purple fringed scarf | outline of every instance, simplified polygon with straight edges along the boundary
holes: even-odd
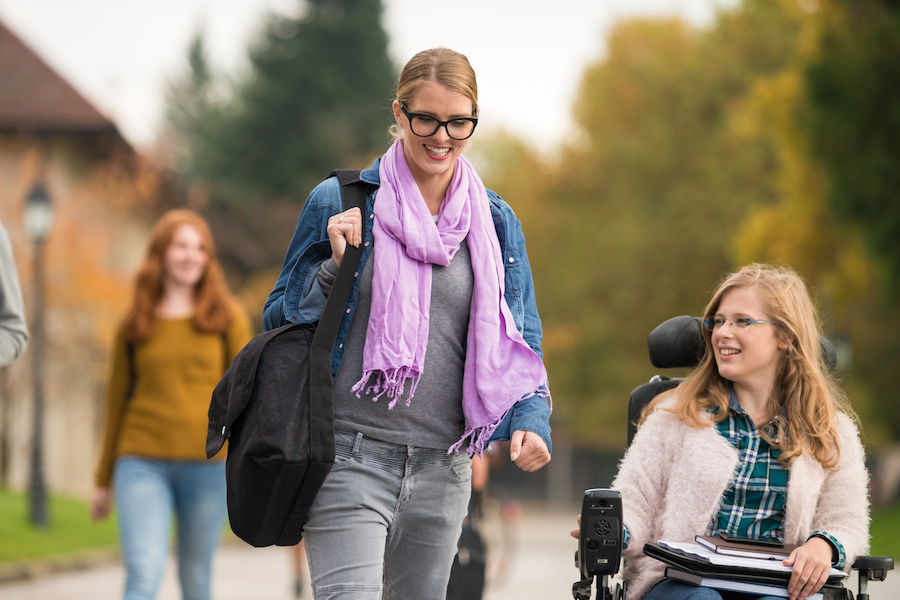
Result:
[[[406,402],[409,407],[422,372],[427,345],[430,309],[432,264],[448,266],[463,239],[467,239],[474,276],[463,385],[463,405],[466,427],[462,438],[447,451],[459,451],[469,437],[467,452],[481,454],[493,432],[516,401],[535,395],[550,398],[546,372],[540,357],[527,345],[517,328],[503,295],[505,280],[500,248],[490,211],[486,188],[469,162],[460,155],[436,224],[417,186],[405,158],[401,139],[385,153],[380,164],[380,186],[375,205],[373,230],[375,245],[371,308],[363,357],[363,376],[351,389],[358,395],[375,393],[374,402],[386,394],[391,410],[403,394],[407,378],[411,387]]]

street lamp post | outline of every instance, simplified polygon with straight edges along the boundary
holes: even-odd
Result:
[[[34,406],[33,436],[31,452],[30,491],[30,515],[32,524],[45,529],[48,525],[47,498],[43,462],[44,381],[45,303],[44,292],[45,274],[44,242],[54,220],[49,194],[41,181],[34,184],[27,197],[25,208],[25,228],[34,243],[33,276],[33,299],[34,307],[31,330],[31,343]]]

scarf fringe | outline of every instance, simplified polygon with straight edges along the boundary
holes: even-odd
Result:
[[[413,367],[399,367],[388,371],[378,370],[365,371],[361,379],[352,387],[351,391],[356,393],[357,398],[361,398],[362,394],[370,395],[374,394],[371,400],[376,403],[383,394],[392,399],[388,406],[389,410],[394,408],[397,402],[404,393],[406,380],[410,378],[410,392],[405,403],[408,408],[418,386],[421,376]]]
[[[465,452],[471,457],[475,455],[482,456],[484,450],[488,444],[489,439],[505,417],[505,412],[498,420],[490,424],[479,427],[470,427],[466,429],[462,437],[448,449],[447,454],[459,453],[463,445],[467,438],[471,438]]]
[[[545,384],[539,387],[537,391],[530,395],[526,395],[523,399],[525,399],[534,396],[545,398],[548,402],[550,412],[552,415],[553,408],[552,397],[550,393],[549,388],[547,382]]]
[[[467,438],[471,438],[465,452],[470,456],[478,455],[481,458],[484,450],[487,446],[491,437],[496,429],[505,418],[511,408],[497,420],[487,425],[479,427],[468,427],[460,439],[448,449],[447,453],[459,453],[463,445]],[[527,399],[537,396],[547,399],[552,413],[552,399],[547,385],[543,385],[533,392],[525,395],[519,401]]]

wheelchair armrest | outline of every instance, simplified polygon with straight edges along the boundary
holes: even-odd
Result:
[[[866,572],[866,577],[869,580],[882,581],[887,577],[887,571],[893,570],[894,564],[893,557],[877,556],[859,556],[852,565],[852,569]]]

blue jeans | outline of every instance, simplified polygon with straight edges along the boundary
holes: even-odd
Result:
[[[121,549],[127,573],[124,600],[154,600],[163,575],[168,553],[173,511],[177,524],[177,545],[178,571],[183,600],[210,600],[212,556],[220,540],[227,513],[224,462],[152,460],[134,457],[123,457],[116,462],[113,479]]]
[[[767,596],[761,596],[734,592],[720,591],[704,587],[700,587],[669,579],[664,579],[657,584],[644,596],[644,600],[785,600],[785,597]]]
[[[411,447],[366,438],[359,434],[336,431],[336,462],[316,497],[303,530],[315,600],[444,600],[451,568],[471,492],[471,459],[464,454],[447,454],[446,450]]]

